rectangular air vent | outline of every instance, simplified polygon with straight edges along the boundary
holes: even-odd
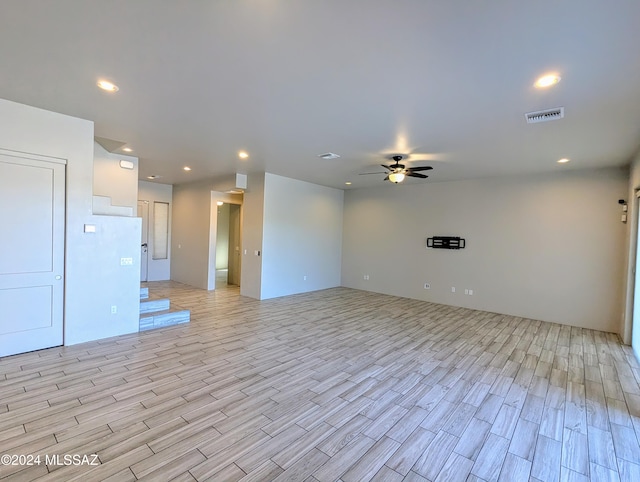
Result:
[[[322,154],[319,155],[317,156],[323,159],[328,160],[336,159],[340,157],[340,155],[330,152],[329,152]]]
[[[541,111],[526,113],[525,116],[527,123],[536,123],[550,121],[560,119],[564,117],[564,107],[559,107],[557,108],[549,109]]]

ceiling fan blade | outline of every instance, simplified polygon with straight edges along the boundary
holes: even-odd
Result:
[[[405,175],[409,177],[414,177],[423,179],[428,178],[428,176],[423,174],[412,172],[407,172]]]
[[[365,173],[359,173],[359,175],[363,175],[378,174],[388,174],[385,172],[367,172]]]
[[[384,168],[390,171],[393,171],[393,167],[384,165],[380,165]]]
[[[407,171],[412,172],[423,171],[427,170],[431,170],[434,168],[430,166],[424,166],[422,167],[411,167],[407,168]]]
[[[382,180],[386,181],[389,180],[389,176],[388,175]]]

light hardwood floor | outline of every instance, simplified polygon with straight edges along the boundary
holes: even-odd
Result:
[[[0,466],[0,477],[18,480],[94,480],[335,481],[588,481],[640,481],[640,366],[614,334],[340,288],[260,302],[239,296],[237,287],[205,292],[172,282],[149,283],[153,294],[171,297],[172,305],[192,309],[192,323],[64,348],[57,348],[0,359],[0,453],[28,455],[98,454],[100,465]]]

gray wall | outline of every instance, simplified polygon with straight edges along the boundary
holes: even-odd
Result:
[[[190,183],[192,184],[175,185],[173,191],[171,257],[171,279],[180,282],[204,289],[209,289],[208,279],[209,275],[208,271],[209,249],[211,189],[209,183]]]
[[[267,173],[265,177],[264,198],[264,220],[262,266],[262,284],[261,299],[317,290],[333,287],[340,285],[342,231],[343,191]]]
[[[142,181],[138,181],[138,200],[144,200],[149,201],[149,221],[148,252],[153,254],[153,245],[154,241],[153,236],[154,202],[164,202],[169,203],[169,250],[167,259],[159,259],[153,260],[151,254],[148,258],[148,270],[147,277],[148,281],[158,281],[171,279],[171,238],[173,186],[165,184]]]
[[[68,345],[138,331],[139,301],[139,255],[140,219],[132,218],[92,215],[94,144],[92,122],[15,103],[0,99],[0,145],[4,148],[29,153],[51,156],[67,160],[66,177],[65,274],[65,285],[64,344]],[[120,257],[131,257],[135,263],[131,266],[120,266]],[[96,233],[84,233],[84,224],[96,225]],[[118,307],[117,314],[112,315],[110,309],[113,304]]]
[[[616,201],[627,196],[628,178],[625,170],[564,171],[559,174],[452,182],[415,184],[347,191],[345,197],[342,282],[344,286],[447,304],[608,331],[619,332],[622,307],[625,233],[627,228],[620,221],[620,207]],[[435,235],[454,235],[466,238],[467,248],[458,251],[426,249],[426,238]],[[473,289],[473,295],[465,295],[465,289]],[[423,289],[428,281],[432,289]]]

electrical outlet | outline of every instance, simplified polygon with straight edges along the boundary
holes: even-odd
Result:
[[[127,257],[129,258],[121,258],[120,261],[120,265],[122,266],[126,266],[133,265],[133,258]]]
[[[429,283],[425,283],[424,285],[424,289],[428,290],[429,288],[430,290],[430,285]]]
[[[307,280],[307,276],[305,276],[307,275],[303,276],[303,280],[307,281],[305,280]]]
[[[112,305],[111,308],[111,314],[117,314],[117,307],[116,305]]]
[[[465,295],[468,295],[469,294],[469,290],[467,289],[465,289]]]
[[[469,289],[468,292],[469,295],[473,295],[473,289]]]
[[[370,276],[366,274],[364,276],[363,274],[363,279],[365,280],[369,280],[370,278]]]
[[[456,288],[455,287],[451,287],[451,292],[454,293],[456,292]]]

